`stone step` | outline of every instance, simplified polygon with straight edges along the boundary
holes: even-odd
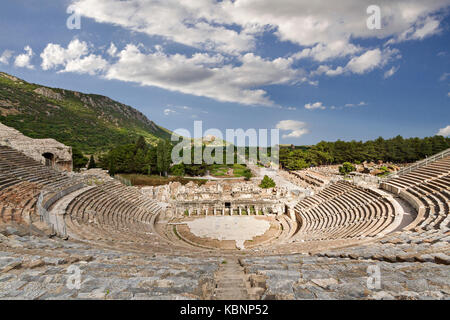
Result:
[[[214,298],[218,300],[227,300],[231,299],[236,300],[246,300],[250,299],[250,297],[246,285],[246,278],[244,268],[240,265],[238,260],[231,260],[226,263],[220,265],[215,277],[216,287],[214,291]]]

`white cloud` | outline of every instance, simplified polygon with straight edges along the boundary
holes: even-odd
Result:
[[[376,49],[367,51],[360,56],[352,58],[347,64],[346,69],[354,73],[361,74],[365,73],[372,70],[380,64],[382,60],[382,56],[381,52],[378,48]]]
[[[450,78],[450,73],[444,73],[440,78],[439,80],[441,81],[445,81],[449,76]]]
[[[448,92],[447,96],[450,97],[450,92]]]
[[[281,130],[284,131],[289,131],[291,132],[282,136],[283,139],[288,138],[299,138],[305,134],[309,133],[309,131],[306,127],[306,123],[304,122],[292,120],[284,120],[279,122],[276,126],[276,128]]]
[[[386,44],[392,44],[405,41],[416,40],[422,40],[428,37],[437,34],[442,30],[438,27],[440,26],[440,22],[437,18],[428,16],[420,19],[413,25],[404,31],[396,37],[389,40]]]
[[[100,56],[91,54],[91,55],[81,58],[73,60],[68,61],[64,69],[59,72],[69,72],[82,73],[80,74],[86,73],[94,76],[97,72],[106,70],[108,65],[107,61]]]
[[[333,70],[333,69],[326,65],[320,65],[316,70],[311,72],[311,76],[315,76],[324,74],[331,77],[343,74],[345,71],[345,69],[344,68],[340,66]]]
[[[174,110],[168,108],[164,110],[164,115],[168,116],[170,115],[178,113]]]
[[[165,110],[164,109],[164,114],[167,115],[173,114],[177,114],[181,112],[191,111],[192,109],[191,107],[183,105],[181,106],[176,106],[169,104]]]
[[[115,57],[117,53],[118,50],[114,43],[111,43],[109,49],[108,48],[107,52],[111,57]]]
[[[323,110],[327,108],[323,105],[323,103],[321,102],[318,102],[314,103],[309,103],[304,106],[306,110],[307,109],[310,110],[319,109]]]
[[[449,125],[444,128],[440,129],[437,134],[438,135],[446,137],[450,136],[450,125]]]
[[[224,102],[233,102],[249,105],[275,106],[264,86],[304,83],[319,85],[314,76],[362,75],[377,69],[386,67],[391,61],[400,57],[398,50],[389,48],[389,44],[409,40],[421,40],[439,32],[441,23],[445,16],[440,16],[440,11],[450,5],[450,0],[388,0],[379,0],[377,4],[382,7],[383,25],[382,30],[369,30],[366,25],[366,10],[373,0],[323,1],[297,0],[203,0],[189,1],[167,0],[71,0],[73,9],[78,13],[97,22],[150,36],[152,40],[160,41],[151,51],[139,45],[129,44],[120,51],[113,42],[105,52],[106,45],[102,51],[106,57],[92,53],[87,43],[75,40],[66,48],[50,43],[42,54],[42,66],[44,70],[56,69],[60,72],[99,73],[109,79],[131,82],[213,99]],[[294,54],[272,59],[263,58],[254,53],[264,33],[269,33],[278,39],[295,45]],[[171,41],[193,48],[194,54],[177,53],[165,54],[160,44],[171,45]],[[322,63],[316,70],[307,72],[297,67],[306,57]],[[366,39],[383,39],[387,46],[377,45],[367,48],[355,42]],[[394,67],[384,73],[391,76]]]
[[[301,75],[301,71],[291,69],[292,59],[279,58],[274,60],[267,60],[250,53],[239,58],[240,65],[236,66],[230,65],[223,65],[221,60],[207,54],[195,55],[188,57],[180,54],[168,55],[162,52],[144,53],[136,46],[131,44],[118,53],[119,60],[109,68],[106,74],[106,78],[139,83],[146,86],[154,86],[170,90],[214,99],[225,102],[236,102],[248,105],[261,105],[270,106],[275,105],[267,95],[266,91],[256,88],[265,85],[292,83],[298,81]]]
[[[345,40],[336,40],[335,42],[329,43],[325,45],[320,43],[315,46],[311,48],[305,48],[300,52],[291,56],[295,59],[300,59],[310,57],[317,61],[322,62],[333,58],[344,57],[355,54],[361,51],[362,48],[349,43]]]
[[[398,41],[419,40],[437,33],[443,16],[437,16],[440,10],[449,6],[448,0],[400,0],[380,0],[376,3],[382,8],[383,25],[381,30],[369,30],[366,25],[366,8],[373,3],[371,0],[324,1],[296,0],[225,0],[221,1],[207,0],[188,1],[168,0],[163,1],[153,0],[73,0],[73,8],[82,15],[98,22],[120,26],[126,29],[152,36],[161,36],[169,40],[202,49],[234,54],[249,52],[255,47],[259,35],[266,31],[273,33],[280,41],[288,41],[307,48],[299,54],[304,57],[310,56],[318,61],[355,54],[359,49],[349,40],[375,38]]]
[[[152,36],[162,36],[172,41],[201,49],[212,50],[234,54],[251,50],[254,46],[254,38],[247,30],[237,31],[229,27],[232,22],[226,11],[221,8],[221,4],[209,0],[189,1],[168,0],[162,1],[151,1],[136,0],[132,1],[110,0],[80,0],[74,2],[73,7],[77,13],[102,23],[118,25],[130,30],[143,33]]]
[[[391,69],[387,70],[384,74],[384,78],[386,79],[394,75],[399,69],[399,67],[393,66]]]
[[[362,101],[361,102],[356,104],[354,103],[350,103],[343,105],[346,107],[354,107],[363,106],[367,106],[368,104],[366,102]]]
[[[41,54],[42,62],[41,66],[43,70],[48,70],[60,66],[64,66],[70,61],[78,59],[87,54],[89,50],[86,42],[76,39],[71,41],[66,49],[62,47],[58,44],[49,43]]]
[[[41,66],[43,70],[48,70],[63,67],[58,72],[65,72],[86,73],[92,75],[96,74],[101,71],[106,71],[109,63],[99,55],[89,54],[89,47],[86,42],[75,39],[69,43],[68,47],[64,48],[57,44],[49,43],[41,54],[42,61]]]
[[[34,54],[32,48],[29,46],[24,47],[25,53],[18,55],[15,59],[14,65],[17,67],[32,69],[34,69],[34,67],[35,66],[31,65],[31,60]]]
[[[326,65],[320,65],[315,71],[311,72],[311,76],[315,76],[324,74],[331,77],[336,76],[343,74],[357,74],[361,75],[371,71],[376,68],[380,68],[388,64],[391,60],[398,59],[401,57],[397,49],[393,49],[387,48],[383,50],[377,49],[368,50],[362,54],[354,57],[349,61],[345,67],[339,66],[334,69]]]
[[[13,54],[13,51],[9,50],[5,50],[0,57],[0,63],[3,64],[8,65],[9,63],[9,61]]]

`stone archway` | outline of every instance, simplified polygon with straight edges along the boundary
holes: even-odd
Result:
[[[41,155],[45,158],[45,165],[49,167],[53,167],[55,163],[55,158],[54,154],[53,154],[49,152],[46,152]]]

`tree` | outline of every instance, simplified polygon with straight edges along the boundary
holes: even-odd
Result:
[[[339,167],[339,172],[342,174],[346,176],[347,175],[351,172],[355,171],[356,169],[352,164],[348,162],[344,162],[342,166]]]
[[[133,162],[134,165],[133,172],[140,173],[146,173],[147,169],[146,162],[146,154],[144,150],[145,149],[138,149],[137,152],[134,157]]]
[[[146,152],[148,147],[144,137],[140,135],[137,141],[135,147],[136,145],[136,153],[139,150],[144,150],[142,151]]]
[[[89,170],[90,169],[96,168],[96,165],[93,155],[91,155],[89,161],[87,169]]]
[[[271,178],[266,175],[265,175],[259,186],[259,187],[264,189],[273,188],[276,186],[275,182]]]
[[[157,170],[161,176],[164,172],[164,175],[166,175],[170,168],[171,162],[171,147],[169,142],[165,140],[162,140],[157,144],[156,153],[157,158],[156,165]]]
[[[114,160],[111,160],[109,165],[108,170],[109,175],[113,177],[116,173],[116,169],[115,162]]]
[[[172,175],[179,176],[184,176],[185,174],[185,167],[183,163],[180,164],[172,166],[170,170]]]
[[[156,148],[152,146],[152,147],[149,148],[145,157],[145,170],[148,175],[152,175],[152,171],[156,171],[157,157],[156,152]]]
[[[81,168],[85,168],[89,160],[88,158],[84,156],[82,152],[77,148],[73,147],[75,148],[72,148],[72,161],[74,170],[78,171]]]
[[[252,175],[252,173],[250,169],[245,169],[243,173],[243,174],[245,181],[249,181],[251,179]]]

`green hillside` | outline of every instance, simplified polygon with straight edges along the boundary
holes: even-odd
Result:
[[[63,143],[77,148],[88,154],[97,153],[108,150],[115,146],[134,142],[140,134],[145,137],[148,143],[154,144],[160,139],[169,139],[171,132],[157,125],[136,109],[103,96],[47,87],[29,83],[0,71],[0,122],[8,126],[12,127],[33,138],[53,138]]]

